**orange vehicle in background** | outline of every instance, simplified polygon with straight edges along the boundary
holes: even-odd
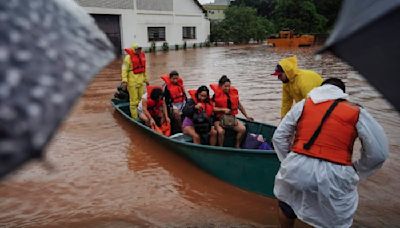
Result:
[[[293,30],[286,30],[286,29],[279,32],[279,36],[277,37],[271,37],[267,39],[267,44],[274,47],[293,47],[306,46],[310,46],[314,44],[315,40],[315,36],[313,35],[300,35],[294,34]]]

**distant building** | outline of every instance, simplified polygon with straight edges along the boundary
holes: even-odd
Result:
[[[222,21],[225,17],[224,11],[230,6],[226,5],[218,5],[211,4],[207,4],[203,5],[203,7],[207,12],[207,15],[210,20],[215,21]]]
[[[215,0],[214,3],[204,4],[203,7],[207,12],[207,15],[210,20],[215,21],[222,21],[225,17],[224,11],[227,9],[232,1],[233,0]]]
[[[216,5],[230,5],[231,2],[235,0],[215,0],[214,3]]]
[[[121,54],[123,49],[130,46],[134,42],[145,48],[150,47],[152,42],[155,42],[157,47],[161,47],[165,41],[172,47],[176,45],[183,45],[185,41],[188,46],[205,42],[208,38],[210,33],[210,23],[206,16],[206,11],[197,0],[74,0],[80,5],[90,14],[94,17],[100,28],[105,32],[116,48],[117,54]]]

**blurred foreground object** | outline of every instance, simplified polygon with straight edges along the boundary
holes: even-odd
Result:
[[[331,34],[321,52],[329,50],[352,66],[374,86],[394,106],[397,111],[400,111],[400,93],[398,92],[400,79],[399,73],[400,45],[400,0],[369,0],[359,1],[345,0],[334,29]]]
[[[0,162],[0,178],[32,158],[40,158],[44,149],[59,125],[70,109],[74,102],[84,90],[92,77],[114,58],[113,49],[106,37],[98,28],[90,16],[72,0],[37,0],[33,1],[19,0],[0,1]]]

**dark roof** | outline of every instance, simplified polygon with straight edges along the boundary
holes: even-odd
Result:
[[[208,12],[203,8],[203,7],[198,0],[194,0],[194,1],[199,7],[202,11],[204,13]]]

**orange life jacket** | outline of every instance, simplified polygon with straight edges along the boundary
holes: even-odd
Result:
[[[130,48],[126,48],[128,49],[124,49],[125,51],[130,57],[132,63],[132,67],[131,72],[132,70],[134,74],[137,74],[145,72],[146,68],[146,58],[144,52],[141,52],[138,56],[135,52],[135,51]]]
[[[160,110],[163,105],[163,100],[161,99],[158,101],[151,99],[151,93],[154,89],[158,88],[161,89],[161,87],[157,86],[148,86],[146,87],[147,93],[147,109],[150,114],[152,117],[156,117],[161,115],[161,111]]]
[[[171,127],[169,123],[165,122],[159,127],[156,125],[151,127],[152,129],[160,134],[162,134],[168,137],[171,135]]]
[[[344,165],[352,165],[351,160],[354,142],[357,137],[356,125],[358,121],[359,113],[360,112],[359,107],[346,101],[338,103],[338,104],[331,114],[322,125],[321,131],[314,143],[308,150],[303,147],[310,139],[320,124],[322,119],[326,112],[335,100],[333,100],[317,104],[314,104],[310,98],[308,98],[305,103],[302,114],[297,125],[295,140],[291,150],[297,153],[325,160]]]
[[[215,106],[221,108],[228,108],[228,99],[230,99],[231,105],[230,110],[231,108],[231,113],[232,115],[236,115],[238,114],[239,100],[239,96],[238,91],[235,87],[231,86],[229,92],[229,98],[228,96],[221,88],[218,84],[210,84],[211,89],[214,91],[214,98]],[[223,114],[218,114],[217,117],[221,116]]]
[[[180,77],[178,80],[178,84],[174,84],[172,83],[168,74],[164,75],[161,78],[166,84],[168,90],[170,94],[172,101],[172,103],[180,103],[184,101],[185,100],[185,96],[183,88],[183,81]]]
[[[210,103],[201,102],[202,108],[206,113],[208,117],[211,117],[213,113],[213,105]],[[195,104],[198,104],[199,103],[197,99],[196,94],[197,91],[195,90],[190,90],[188,91],[192,99],[194,100]]]

